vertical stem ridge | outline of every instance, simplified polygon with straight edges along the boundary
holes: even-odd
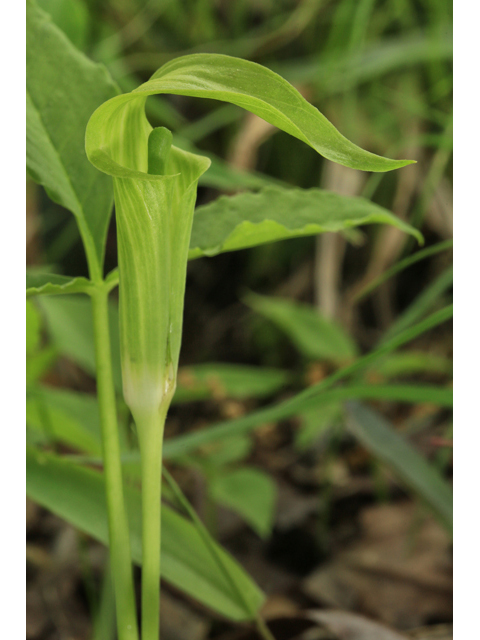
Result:
[[[108,517],[110,553],[111,565],[115,596],[118,634],[119,640],[138,640],[138,634],[128,522],[124,499],[122,473],[115,396],[112,371],[108,311],[108,288],[100,287],[91,295],[94,327],[97,380],[97,390],[101,423],[104,471]]]

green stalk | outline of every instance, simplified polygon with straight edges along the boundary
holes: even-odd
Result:
[[[140,417],[137,415],[136,420],[141,456],[142,508],[142,613],[141,633],[142,640],[157,640],[159,636],[160,615],[159,611],[160,601],[161,541],[161,491],[162,469],[162,451],[164,427],[165,420],[169,405],[169,399],[161,405],[158,412]]]
[[[102,284],[91,294],[94,329],[97,376],[97,390],[101,424],[103,457],[109,531],[110,557],[115,596],[118,634],[119,640],[138,640],[138,634],[128,522],[124,499],[122,473],[115,396],[112,371],[108,311],[108,288]]]
[[[195,525],[199,534],[215,560],[217,564],[232,588],[243,602],[247,610],[250,611],[251,619],[255,622],[259,635],[265,640],[276,640],[270,631],[260,614],[252,606],[237,583],[236,579],[232,576],[207,529],[183,493],[181,489],[165,467],[162,472],[179,504]]]

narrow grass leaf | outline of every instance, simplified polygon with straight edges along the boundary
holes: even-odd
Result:
[[[431,403],[442,407],[451,408],[453,403],[452,390],[447,388],[423,385],[367,385],[351,385],[334,389],[321,389],[319,384],[316,389],[309,389],[288,400],[237,419],[223,422],[197,432],[166,441],[164,447],[164,456],[168,458],[186,454],[198,447],[225,437],[246,433],[264,423],[286,419],[296,415],[305,413],[326,405],[354,399],[365,399],[412,403]]]
[[[386,342],[417,322],[429,312],[441,299],[444,293],[452,286],[453,280],[453,266],[450,266],[442,273],[419,295],[415,299],[405,311],[399,315],[393,324],[388,330],[381,341]]]
[[[448,528],[452,530],[452,506],[453,498],[451,489],[448,483],[443,479],[434,466],[428,463],[394,428],[387,420],[372,410],[357,403],[347,403],[347,410],[350,416],[347,425],[351,433],[368,449],[388,466],[414,491],[425,500]]]
[[[416,325],[407,329],[370,353],[357,359],[353,364],[344,367],[312,387],[281,403],[261,409],[247,416],[215,425],[198,433],[192,433],[165,441],[164,449],[164,457],[173,457],[186,454],[207,442],[212,442],[218,439],[239,433],[245,433],[260,424],[279,419],[304,412],[307,399],[319,397],[324,398],[325,392],[338,382],[363,370],[386,355],[413,340],[424,333],[450,319],[453,314],[453,309],[450,305],[438,311]]]
[[[164,457],[173,457],[186,454],[196,449],[199,445],[238,433],[244,433],[263,423],[304,412],[306,401],[320,396],[324,397],[326,391],[339,381],[364,370],[373,363],[431,329],[450,319],[453,314],[453,309],[451,305],[432,314],[416,325],[402,332],[370,353],[357,359],[353,364],[344,367],[314,386],[301,392],[292,398],[275,405],[266,407],[247,416],[215,425],[199,433],[188,434],[166,441],[164,447]]]
[[[99,601],[96,607],[93,623],[93,631],[92,640],[115,640],[116,632],[115,600],[110,563],[107,563],[103,572],[101,589],[99,595]]]
[[[384,272],[355,295],[354,300],[359,301],[367,296],[379,286],[398,273],[419,261],[423,260],[445,250],[449,249],[453,247],[453,240],[446,240],[416,252],[400,261],[395,264]]]
[[[440,376],[451,375],[453,368],[453,364],[451,360],[442,356],[420,351],[407,351],[391,355],[372,366],[372,375],[379,376],[388,379],[404,377],[421,374]]]
[[[420,33],[411,33],[394,38],[383,39],[367,46],[360,55],[354,55],[349,51],[344,51],[343,57],[336,52],[327,57],[325,54],[315,55],[310,58],[302,58],[300,62],[279,63],[274,68],[292,82],[312,82],[319,88],[324,96],[342,93],[362,84],[396,71],[435,60],[451,60],[453,48],[450,25],[445,25],[445,29],[439,29],[439,35],[434,37]]]

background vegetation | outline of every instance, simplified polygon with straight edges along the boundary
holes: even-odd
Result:
[[[123,91],[131,91],[168,60],[191,52],[219,52],[260,62],[288,79],[349,138],[366,149],[391,157],[416,159],[418,163],[393,173],[367,175],[328,162],[301,143],[235,106],[175,96],[148,98],[150,123],[171,128],[177,145],[212,157],[212,169],[201,178],[198,205],[208,203],[219,195],[274,184],[322,188],[342,194],[366,196],[421,229],[426,249],[395,228],[374,226],[346,234],[301,238],[192,261],[189,265],[179,388],[167,425],[169,467],[209,529],[227,547],[267,593],[266,615],[273,618],[321,605],[357,611],[404,630],[450,623],[448,494],[438,480],[451,472],[451,326],[446,320],[395,350],[361,366],[345,386],[324,393],[321,405],[300,400],[290,412],[255,412],[264,405],[273,407],[395,339],[445,307],[451,299],[452,169],[451,3],[443,0],[38,0],[75,45],[94,60],[104,63]],[[100,450],[94,392],[94,351],[87,299],[45,296],[28,305],[27,367],[29,387],[27,414],[29,442],[45,445],[64,455],[98,457]],[[106,562],[104,549],[30,502],[28,506],[28,637],[34,639],[112,637],[112,606],[108,580],[102,582]],[[59,273],[87,276],[86,263],[75,220],[30,180],[27,184],[27,260],[30,273],[47,267]],[[236,638],[232,625],[166,587],[163,639]],[[126,472],[135,480],[138,464],[135,439],[123,407]],[[106,270],[117,266],[114,222],[107,240]],[[208,427],[220,422],[225,424],[220,440]],[[112,305],[112,336],[118,331]],[[375,548],[378,560],[364,560]]]

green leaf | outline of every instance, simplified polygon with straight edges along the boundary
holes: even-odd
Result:
[[[287,400],[275,405],[263,408],[246,416],[223,422],[207,428],[166,441],[164,445],[164,454],[166,458],[184,455],[197,448],[223,438],[250,432],[256,427],[267,422],[272,422],[289,418],[296,415],[301,415],[329,404],[355,399],[365,399],[412,403],[431,403],[442,407],[451,408],[453,403],[453,394],[451,388],[422,385],[386,385],[358,384],[332,389],[325,389],[328,378],[322,382],[310,388]]]
[[[263,538],[267,537],[271,532],[273,522],[276,497],[276,486],[272,479],[266,474],[260,470],[248,467],[244,467],[222,474],[209,482],[209,490],[213,499],[219,503],[235,511]]]
[[[453,266],[449,266],[419,295],[415,299],[407,309],[401,314],[397,318],[394,323],[388,330],[384,336],[382,341],[387,341],[419,320],[427,314],[441,298],[444,293],[451,287],[453,280]]]
[[[26,303],[26,383],[28,388],[39,379],[50,368],[57,356],[55,349],[49,346],[45,347],[40,346],[41,338],[41,319],[38,308],[31,302],[27,300]]]
[[[48,439],[61,442],[86,453],[94,455],[101,455],[101,439],[98,404],[96,398],[89,394],[75,392],[62,389],[57,389],[44,386],[37,386],[27,398],[26,411],[27,426],[48,437]]]
[[[26,347],[27,355],[36,351],[40,341],[40,317],[38,311],[31,302],[27,301],[26,306]]]
[[[189,258],[193,259],[202,255],[211,256],[221,253],[246,248],[293,237],[314,235],[326,232],[336,232],[367,224],[388,224],[414,236],[422,243],[422,236],[418,231],[383,208],[361,197],[349,197],[314,188],[306,190],[298,189],[285,189],[278,187],[268,187],[257,193],[244,193],[233,196],[222,196],[210,204],[198,207],[195,213],[190,244]]]
[[[162,505],[162,575],[166,581],[217,612],[233,620],[239,621],[251,618],[250,613],[219,567],[211,552],[194,526],[167,506]],[[93,470],[73,465],[53,455],[27,449],[27,493],[31,499],[103,543],[108,545],[108,525],[105,498],[105,490],[102,474]],[[129,516],[132,557],[137,564],[141,564],[141,504],[140,493],[131,487],[126,489],[126,499]],[[235,560],[223,550],[218,548],[223,560],[247,599],[257,612],[263,602],[264,596]]]
[[[60,352],[77,364],[93,377],[96,373],[96,367],[92,313],[90,297],[82,296],[61,296],[57,297],[43,296],[38,299],[38,304],[45,316],[48,332],[52,342]],[[117,391],[121,391],[122,387],[120,359],[118,315],[118,309],[114,302],[110,302],[109,307],[110,332],[114,381]]]
[[[324,405],[319,409],[314,409],[303,413],[301,417],[301,425],[299,430],[296,435],[295,444],[300,450],[304,450],[310,446],[323,433],[339,422],[339,419],[342,414],[342,406],[337,402]]]
[[[402,480],[414,491],[424,499],[447,526],[451,531],[452,527],[452,504],[453,498],[451,488],[438,472],[435,467],[430,464],[398,433],[390,423],[377,413],[357,403],[347,403],[347,409],[351,418],[347,423],[350,432],[369,450],[397,473]]]
[[[54,347],[45,347],[33,353],[27,354],[26,367],[26,378],[27,386],[31,385],[39,380],[51,367],[59,355]]]
[[[44,186],[51,199],[70,210],[76,217],[89,260],[95,262],[99,274],[103,259],[106,232],[112,208],[113,196],[111,181],[91,166],[86,157],[84,139],[86,125],[93,111],[101,104],[116,94],[116,89],[105,68],[88,60],[52,22],[48,15],[31,0],[27,0],[27,168],[33,179]]]
[[[388,379],[411,376],[418,374],[451,375],[453,367],[452,361],[441,356],[424,352],[416,351],[408,351],[391,355],[372,366],[372,373],[376,374]]]
[[[209,170],[200,177],[199,184],[217,189],[223,191],[233,191],[245,189],[250,189],[254,190],[273,185],[289,187],[278,180],[265,174],[237,169],[227,162],[214,154],[202,149],[201,151],[187,139],[175,133],[174,138],[174,142],[177,147],[190,152],[204,155],[210,159],[211,163]]]
[[[176,404],[216,397],[226,397],[238,399],[265,397],[271,395],[286,385],[290,378],[289,373],[279,369],[220,363],[210,363],[206,364],[181,367],[178,372],[177,387],[173,400]]]
[[[82,0],[37,0],[40,8],[50,15],[53,21],[65,34],[77,48],[84,50],[86,45],[89,25],[89,15],[87,7]]]
[[[205,469],[205,462],[209,470],[213,468],[217,471],[221,467],[237,462],[245,458],[250,453],[253,444],[252,439],[245,435],[238,435],[223,439],[214,443],[209,447],[202,450],[201,455],[196,454],[194,462],[203,464]]]
[[[396,274],[400,272],[419,261],[423,260],[436,254],[439,252],[449,249],[453,247],[453,240],[448,240],[438,243],[416,252],[399,261],[376,278],[355,295],[354,300],[359,301],[368,295],[380,285]]]
[[[438,60],[449,60],[452,56],[453,44],[451,34],[451,25],[446,24],[432,37],[423,30],[419,33],[411,32],[395,38],[391,36],[374,42],[354,55],[345,47],[342,52],[336,51],[327,57],[324,52],[309,58],[303,57],[298,61],[277,64],[278,70],[293,82],[311,84],[315,84],[321,91],[323,96],[346,92],[361,84],[402,69]]]
[[[166,441],[163,452],[165,457],[172,457],[184,455],[195,449],[199,446],[223,438],[247,432],[260,424],[303,413],[310,408],[309,401],[319,399],[318,405],[324,400],[327,405],[329,400],[334,401],[347,398],[325,394],[328,389],[341,380],[354,375],[364,370],[382,357],[400,347],[452,317],[453,309],[451,305],[436,312],[421,322],[398,335],[368,354],[359,358],[352,364],[338,370],[327,378],[312,387],[305,390],[293,397],[280,403],[268,406],[241,418],[221,423],[200,432],[191,433]],[[440,390],[439,399],[448,398],[451,403],[451,390]],[[375,385],[367,385],[367,394],[375,394]],[[406,393],[411,396],[411,389],[407,388]],[[395,400],[399,400],[397,386],[397,396]],[[340,396],[345,392],[340,389]],[[390,399],[393,393],[389,390]],[[348,393],[352,394],[352,386]]]
[[[358,354],[357,347],[349,335],[337,324],[324,317],[311,306],[298,303],[292,300],[277,298],[271,298],[250,293],[245,298],[245,302],[256,311],[273,322],[288,335],[299,351],[307,358],[329,361],[338,364],[343,364],[354,359]]]
[[[37,272],[38,271],[30,272],[27,269],[26,278],[26,294],[28,298],[35,295],[54,295],[76,293],[87,293],[92,287],[92,283],[87,279],[83,277],[77,277],[73,278],[53,273]]]

